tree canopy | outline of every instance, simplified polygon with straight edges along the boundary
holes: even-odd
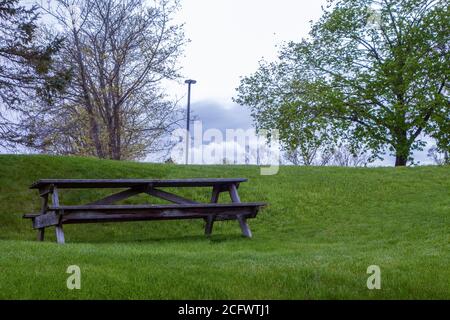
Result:
[[[250,107],[257,129],[278,129],[284,147],[289,150],[310,145],[321,145],[328,146],[345,142],[351,145],[353,150],[370,150],[372,160],[388,152],[396,157],[396,166],[405,166],[408,160],[413,161],[412,152],[425,146],[424,136],[434,137],[441,151],[449,152],[450,144],[450,101],[449,97],[450,81],[450,17],[448,1],[439,0],[329,0],[320,20],[313,24],[308,38],[298,42],[289,42],[281,50],[278,61],[269,63],[262,61],[258,70],[252,75],[243,78],[238,89],[237,102]]]
[[[59,50],[61,43],[61,38],[53,37],[48,41],[42,41],[38,37],[38,23],[39,13],[36,6],[27,7],[20,5],[18,0],[0,0],[0,145],[4,146],[21,142],[23,137],[18,134],[20,125],[17,121],[17,114],[24,110],[23,105],[25,101],[36,94],[48,95],[55,90],[61,90],[64,86],[64,74],[52,71],[52,56]]]
[[[176,63],[186,41],[184,37],[183,26],[172,22],[173,15],[180,8],[177,0],[160,0],[152,2],[141,0],[53,0],[48,7],[41,7],[48,16],[52,18],[53,24],[47,30],[46,34],[51,35],[56,29],[64,40],[62,47],[55,57],[57,66],[70,70],[71,78],[63,93],[49,101],[37,101],[22,119],[23,135],[29,137],[30,146],[47,153],[85,155],[118,160],[143,158],[150,153],[165,149],[169,141],[165,138],[180,118],[175,102],[169,101],[160,88],[161,81],[165,79],[175,79],[179,77]]]

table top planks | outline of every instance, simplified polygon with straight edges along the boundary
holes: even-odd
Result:
[[[195,179],[170,179],[166,180],[162,179],[42,179],[37,181],[30,186],[30,189],[41,189],[53,185],[61,189],[67,188],[130,188],[142,186],[163,187],[205,187],[218,186],[237,184],[248,181],[246,178],[199,178]]]

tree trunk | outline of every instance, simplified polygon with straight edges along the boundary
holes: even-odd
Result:
[[[406,166],[410,153],[411,146],[411,142],[408,140],[407,131],[403,129],[397,129],[396,132],[396,136],[395,143],[394,147],[396,152],[396,157],[395,166],[397,167],[402,166]]]
[[[120,106],[116,104],[113,104],[113,130],[112,132],[114,144],[114,160],[121,160],[122,151],[121,150],[121,139],[120,135],[121,131],[120,114]]]
[[[75,44],[75,50],[76,60],[78,64],[80,71],[80,78],[82,89],[82,93],[85,104],[86,109],[88,113],[90,126],[89,130],[91,138],[94,144],[96,151],[97,157],[101,158],[105,158],[105,157],[100,139],[99,126],[95,118],[95,114],[91,99],[89,93],[86,75],[86,71],[82,55],[82,51],[77,31],[73,28],[73,32]]]
[[[94,144],[96,151],[97,157],[101,158],[105,158],[105,156],[100,139],[99,128],[98,124],[92,111],[93,110],[88,110],[90,126],[89,130],[90,134],[90,138],[91,138]]]
[[[396,159],[395,166],[397,167],[402,166],[406,166],[407,162],[407,157],[403,156],[405,155],[398,154],[396,155]]]

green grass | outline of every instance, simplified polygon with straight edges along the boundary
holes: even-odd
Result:
[[[0,155],[0,299],[281,299],[417,299],[450,299],[450,167],[380,168],[324,168],[282,167],[276,176],[259,176],[259,168],[250,166],[190,166],[162,165],[107,161],[74,157],[20,156]],[[37,243],[30,222],[21,219],[21,214],[38,210],[39,200],[36,191],[27,189],[31,183],[40,178],[185,178],[190,177],[247,177],[250,181],[241,185],[240,194],[243,201],[266,201],[271,205],[249,223],[255,237],[251,240],[241,237],[237,221],[215,223],[213,235],[210,239],[203,237],[203,221],[174,221],[79,225],[65,226],[67,245],[55,245],[53,228],[47,229],[45,243]],[[62,192],[62,204],[84,203],[99,197],[104,193],[83,190]],[[66,284],[68,265],[78,265],[81,269],[81,290],[67,290]],[[368,265],[378,265],[381,269],[381,290],[367,290]],[[205,201],[209,199],[209,189],[182,189],[182,195]],[[139,196],[134,201],[153,201],[150,197]],[[228,201],[223,193],[221,201]]]

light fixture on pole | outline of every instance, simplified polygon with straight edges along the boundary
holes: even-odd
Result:
[[[196,80],[188,79],[190,80],[186,80],[185,83],[188,84],[188,94],[187,113],[187,123],[186,142],[186,165],[189,164],[189,155],[190,135],[190,110],[191,90],[191,86],[192,84],[196,84],[197,82]]]

